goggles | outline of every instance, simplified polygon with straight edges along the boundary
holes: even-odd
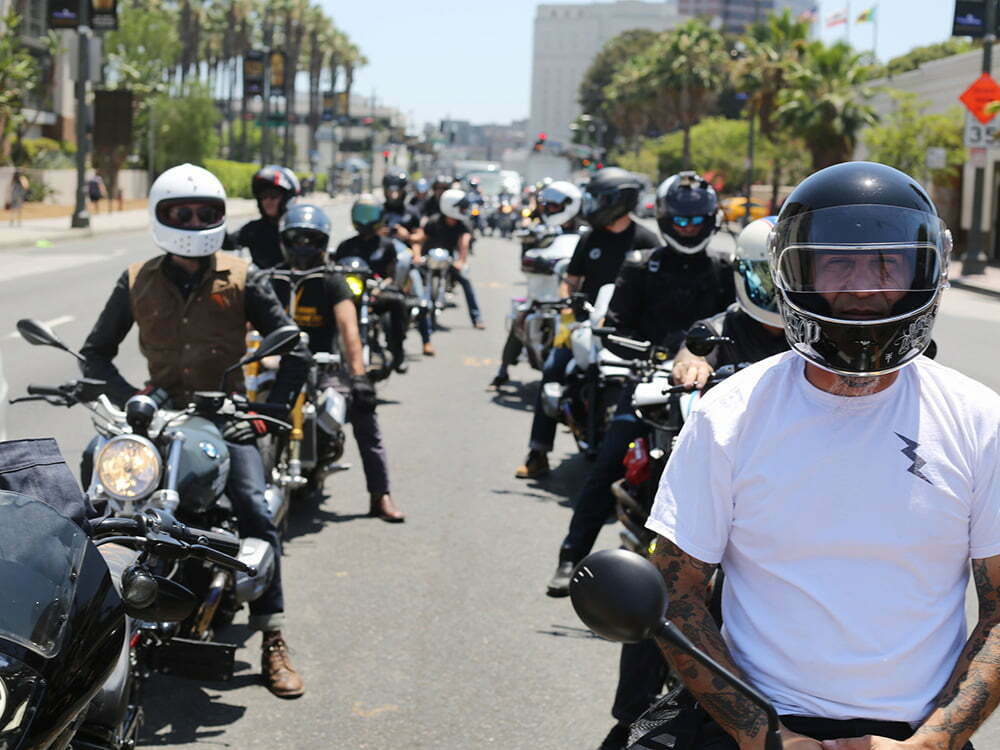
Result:
[[[681,228],[684,228],[690,225],[699,226],[705,222],[705,216],[699,215],[697,216],[674,216],[672,220],[674,225]]]

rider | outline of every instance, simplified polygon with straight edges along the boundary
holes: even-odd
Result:
[[[582,217],[594,230],[581,236],[570,262],[561,290],[562,297],[567,298],[573,293],[582,292],[592,304],[603,286],[614,283],[626,258],[657,246],[660,241],[654,233],[634,221],[630,213],[637,206],[641,184],[634,175],[621,168],[609,167],[594,173],[582,197]],[[523,465],[516,469],[515,477],[525,479],[539,477],[549,473],[548,453],[553,447],[557,422],[543,411],[540,387],[535,405],[528,454]],[[553,349],[543,369],[542,384],[562,380],[572,356],[571,348],[559,347]],[[553,184],[551,180],[537,195],[537,210],[542,213],[542,195]]]
[[[419,178],[414,183],[414,193],[407,202],[408,208],[419,217],[426,215],[424,208],[426,202],[430,196],[430,182],[425,178]]]
[[[437,174],[433,180],[431,186],[432,192],[423,205],[422,218],[425,223],[433,217],[440,214],[440,196],[447,190],[451,188],[455,180],[452,176],[444,174]]]
[[[120,404],[136,392],[112,363],[133,324],[139,327],[139,346],[149,366],[148,387],[164,389],[175,406],[185,406],[195,390],[217,390],[223,372],[244,355],[247,322],[264,334],[292,323],[264,277],[244,260],[219,252],[225,232],[225,192],[217,177],[199,167],[184,163],[162,173],[151,187],[149,201],[153,240],[166,254],[130,266],[118,280],[98,320],[82,348],[84,376],[106,380],[110,396]],[[279,534],[266,508],[264,466],[255,442],[264,422],[228,422],[222,430],[230,452],[230,471],[226,492],[237,516],[240,535],[267,539],[275,550],[275,576],[265,595],[250,604],[250,628],[263,631],[262,673],[267,687],[278,697],[297,697],[304,692],[303,682],[292,666],[281,630],[284,621]],[[306,377],[311,356],[302,344],[293,352],[284,356],[269,400],[289,407]],[[242,392],[242,375],[231,375],[230,387]]]
[[[582,194],[578,187],[567,181],[556,181],[543,191],[538,200],[541,219],[550,231],[571,233],[579,231],[579,222],[577,218],[581,207]],[[489,385],[487,390],[496,390],[509,381],[508,367],[516,362],[521,353],[523,346],[512,325],[502,352],[501,363],[497,373]]]
[[[718,205],[715,190],[693,172],[683,172],[666,179],[657,190],[658,224],[667,244],[634,261],[626,260],[618,277],[605,324],[627,336],[645,340],[674,351],[678,349],[688,328],[696,321],[724,310],[734,300],[733,277],[729,267],[708,255],[706,249],[718,228]],[[570,575],[577,562],[589,553],[605,520],[615,506],[609,487],[624,475],[622,460],[629,442],[637,436],[640,425],[630,408],[633,388],[625,387],[620,395],[616,413],[600,445],[599,452],[575,505],[568,533],[561,545],[556,572],[549,581],[547,594],[558,597],[567,595]],[[608,348],[626,358],[635,357],[635,352],[609,343]]]
[[[767,239],[776,221],[774,216],[753,221],[739,235],[733,261],[733,269],[737,301],[722,313],[694,324],[690,330],[702,329],[710,335],[727,337],[730,341],[722,342],[706,357],[695,356],[684,346],[673,359],[671,377],[674,383],[702,388],[716,369],[723,366],[755,362],[788,350],[778,303],[769,268]],[[668,675],[667,665],[660,656],[656,643],[651,639],[632,644],[623,644],[619,664],[619,677],[612,714],[618,723],[612,728],[598,750],[624,750],[630,726],[654,701],[661,691]]]
[[[414,263],[421,263],[424,249],[442,248],[450,252],[453,259],[452,269],[455,277],[463,289],[473,327],[477,329],[485,329],[472,284],[465,271],[472,239],[472,234],[465,220],[468,203],[464,191],[457,189],[448,189],[441,194],[439,201],[441,214],[431,218],[415,238],[411,247],[414,254]]]
[[[406,191],[408,184],[408,177],[406,172],[402,170],[396,170],[384,175],[382,182],[384,201],[385,224],[390,237],[396,238],[407,244],[411,241],[411,236],[420,226],[420,217],[417,212],[408,206],[406,200]]]
[[[334,261],[338,262],[348,257],[359,257],[366,261],[374,273],[391,282],[396,278],[397,252],[393,241],[379,233],[384,221],[385,213],[382,207],[371,194],[362,194],[351,208],[351,221],[358,234],[341,242],[334,253]],[[388,367],[402,374],[408,370],[403,345],[406,331],[407,313],[405,299],[396,295],[375,295],[372,305],[372,312],[379,314],[389,312],[390,325],[387,334],[392,362]]]
[[[261,269],[272,267],[283,261],[278,234],[278,222],[287,209],[289,202],[301,193],[299,181],[291,168],[275,165],[268,165],[257,171],[251,181],[252,191],[262,218],[245,223],[238,232],[226,236],[222,247],[227,250],[248,247],[254,264]]]
[[[665,578],[671,622],[713,658],[754,685],[777,708],[785,750],[841,750],[963,747],[1000,701],[1000,474],[996,471],[1000,401],[992,390],[921,355],[929,344],[951,257],[951,238],[924,187],[907,175],[881,164],[850,162],[829,167],[805,179],[786,200],[769,242],[772,272],[791,352],[760,362],[719,384],[686,423],[663,476],[647,526],[658,534],[652,559]],[[660,645],[693,698],[677,718],[695,731],[684,747],[719,750],[764,748],[763,710],[671,646]],[[727,577],[722,596],[723,635],[707,613],[704,584],[721,563]],[[980,601],[978,623],[970,634],[964,617],[970,565]]]
[[[402,522],[406,518],[396,507],[391,496],[386,453],[375,413],[376,399],[375,390],[365,369],[353,295],[343,276],[332,271],[323,278],[309,279],[300,287],[295,321],[309,337],[309,347],[314,352],[338,352],[338,336],[347,364],[348,373],[342,373],[319,385],[321,389],[332,386],[350,396],[348,415],[358,447],[365,473],[370,502],[370,515],[389,522]],[[280,234],[287,267],[298,270],[314,269],[325,265],[331,223],[321,208],[306,204],[296,204],[283,216],[280,226]],[[272,278],[279,300],[288,305],[291,287],[281,279]]]

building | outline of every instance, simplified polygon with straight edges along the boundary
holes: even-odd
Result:
[[[681,21],[675,0],[663,2],[642,2],[638,0],[619,0],[615,2],[581,4],[538,5],[534,25],[529,134],[545,132],[552,141],[570,142],[570,125],[581,112],[577,100],[579,85],[592,61],[607,41],[625,31],[639,28],[666,30],[677,26]]]
[[[678,0],[678,11],[682,16],[719,19],[720,29],[726,32],[740,33],[757,20],[761,20],[769,13],[782,11],[787,7],[795,17],[812,10],[818,4],[818,0]]]

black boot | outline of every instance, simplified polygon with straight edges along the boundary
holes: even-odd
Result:
[[[561,548],[559,555],[559,562],[556,571],[550,579],[547,585],[547,595],[556,598],[564,597],[569,595],[569,585],[573,572],[578,561],[572,550],[565,548]]]

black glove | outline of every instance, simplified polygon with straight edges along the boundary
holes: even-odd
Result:
[[[374,412],[376,404],[376,394],[375,389],[368,375],[356,375],[351,377],[351,395],[353,404],[362,411],[370,412]]]

